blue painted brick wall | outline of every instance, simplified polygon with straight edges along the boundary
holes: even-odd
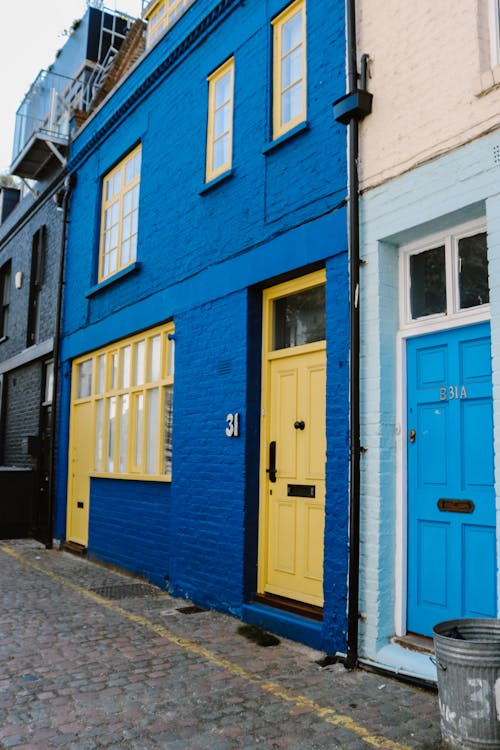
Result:
[[[171,550],[170,537],[170,485],[160,482],[143,482],[92,478],[91,483],[91,492],[88,554],[104,561],[110,562],[144,577],[164,589],[169,571],[169,559]]]
[[[172,538],[175,549],[170,576],[170,588],[173,593],[191,598],[199,603],[237,612],[242,605],[244,590],[244,558],[245,492],[247,295],[239,292],[179,316],[176,320],[176,374],[174,402],[174,423],[172,495]],[[240,437],[230,438],[225,435],[226,415],[230,412],[240,412]]]

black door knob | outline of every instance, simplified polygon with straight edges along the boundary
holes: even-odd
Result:
[[[294,424],[294,428],[297,429],[304,430],[305,426],[305,422],[302,420],[300,421],[295,421]]]

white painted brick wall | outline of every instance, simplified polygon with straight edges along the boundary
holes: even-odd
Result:
[[[358,12],[359,30],[359,53],[369,53],[371,57],[369,87],[374,96],[372,114],[361,123],[360,177],[362,189],[368,189],[500,126],[500,66],[491,69],[488,0],[420,0],[416,3],[387,0],[381,3],[360,0]]]

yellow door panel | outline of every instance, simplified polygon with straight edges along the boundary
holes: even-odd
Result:
[[[295,353],[293,349],[286,349],[281,356],[274,353],[269,362],[269,390],[266,409],[268,428],[266,436],[265,456],[267,461],[269,442],[276,441],[276,482],[269,481],[269,474],[263,471],[265,478],[264,516],[268,525],[260,531],[266,536],[259,561],[263,591],[319,606],[323,606],[323,552],[326,444],[325,425],[326,391],[326,353],[324,344],[316,347],[314,351]]]
[[[88,544],[88,534],[90,487],[90,474],[93,458],[93,418],[92,401],[72,405],[71,421],[70,472],[68,491],[67,520],[67,539],[85,546]]]

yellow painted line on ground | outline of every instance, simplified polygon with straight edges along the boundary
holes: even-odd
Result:
[[[162,625],[157,625],[141,615],[135,614],[88,590],[73,583],[64,577],[45,568],[26,558],[7,545],[0,544],[0,550],[28,566],[104,608],[115,613],[144,628],[170,643],[174,644],[190,653],[200,657],[212,664],[219,667],[249,683],[254,684],[264,691],[298,708],[306,709],[325,722],[353,732],[369,745],[384,750],[410,750],[409,747],[372,733],[349,717],[338,713],[335,709],[323,706],[301,695],[288,692],[275,683],[266,681],[260,676],[252,673],[191,640],[177,636]]]

